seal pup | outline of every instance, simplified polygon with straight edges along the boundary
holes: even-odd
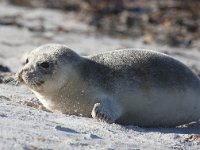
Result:
[[[27,57],[25,66],[17,73],[17,77],[18,81],[28,86],[35,94],[46,108],[50,110],[72,115],[78,115],[96,118],[97,120],[104,121],[108,123],[117,123],[125,125],[135,125],[147,127],[172,127],[200,119],[200,80],[189,68],[177,60],[167,55],[158,52],[147,50],[133,50],[135,49],[113,51],[86,57],[82,57],[66,46],[58,44],[47,44],[33,50]]]

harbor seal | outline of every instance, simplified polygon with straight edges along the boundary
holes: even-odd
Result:
[[[158,52],[147,50],[133,50],[133,49],[113,51],[86,57],[82,57],[65,45],[55,44],[48,44],[39,47],[32,51],[27,58],[25,66],[17,73],[17,80],[29,87],[35,94],[46,108],[54,112],[56,111],[67,114],[74,115],[78,115],[95,118],[108,123],[116,123],[124,125],[135,125],[147,127],[170,127],[179,125],[193,121],[197,121],[200,117],[200,80],[191,70],[182,63],[175,59],[167,55]]]

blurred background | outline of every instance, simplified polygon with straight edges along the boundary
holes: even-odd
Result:
[[[46,43],[60,43],[68,45],[77,51],[82,55],[94,54],[103,51],[124,48],[130,48],[132,47],[158,50],[176,57],[180,60],[198,70],[197,61],[200,57],[199,53],[200,49],[200,0],[114,0],[0,0],[0,64],[5,64],[11,68],[14,72],[21,67],[23,56],[34,48]],[[188,49],[192,52],[188,54]]]
[[[200,37],[200,1],[198,0],[138,0],[72,0],[9,0],[9,3],[19,6],[33,7],[35,8],[42,7],[56,9],[61,9],[66,13],[73,12],[77,14],[77,18],[85,22],[95,28],[96,31],[100,32],[114,36],[127,36],[131,38],[135,38],[142,37],[145,44],[151,44],[154,42],[161,44],[166,44],[173,47],[190,47],[195,46],[196,41],[199,41]],[[66,24],[67,24],[67,20],[63,20]]]

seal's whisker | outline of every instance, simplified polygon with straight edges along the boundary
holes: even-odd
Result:
[[[39,81],[35,81],[35,83],[38,87],[39,86],[44,83],[44,81],[38,80]]]

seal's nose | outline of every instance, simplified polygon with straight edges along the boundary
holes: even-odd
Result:
[[[22,68],[22,70],[16,73],[16,77],[17,81],[22,82],[23,82],[22,76],[23,70]]]
[[[27,72],[30,72],[30,68],[26,67],[24,67],[24,68],[20,70],[20,71],[16,73],[16,77],[17,81],[22,82],[24,82],[23,77],[26,73],[27,75]]]

